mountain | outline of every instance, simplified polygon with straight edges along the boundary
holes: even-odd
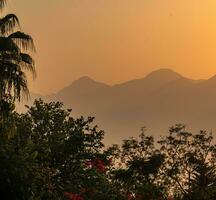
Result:
[[[86,76],[85,76],[83,77],[82,77],[77,80],[76,80],[70,85],[64,88],[60,91],[58,92],[57,96],[62,97],[69,97],[73,94],[82,95],[88,94],[96,92],[100,90],[104,90],[109,88],[109,86],[105,84],[97,82],[90,78]]]
[[[216,130],[216,75],[207,80],[195,80],[189,79],[169,69],[160,69],[153,72],[141,79],[132,80],[127,82],[111,86],[96,81],[88,77],[82,77],[63,89],[57,93],[43,98],[47,101],[62,101],[68,109],[72,107],[74,116],[96,116],[96,124],[106,131],[106,140],[110,143],[118,142],[130,136],[134,136],[138,135],[141,127],[147,126],[149,133],[156,136],[163,135],[168,130],[169,126],[179,123],[184,123],[192,130],[206,129],[211,130]]]

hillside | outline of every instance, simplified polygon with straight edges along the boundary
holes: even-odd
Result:
[[[57,93],[43,98],[47,101],[56,100],[64,102],[65,106],[72,109],[75,116],[83,115],[87,116],[91,115],[96,117],[96,123],[107,132],[106,137],[108,141],[113,143],[125,138],[138,135],[141,127],[146,126],[151,134],[158,136],[168,130],[168,127],[177,123],[183,123],[187,124],[189,128],[195,130],[202,129],[215,130],[216,126],[215,122],[216,118],[216,75],[208,80],[203,80],[197,81],[186,78],[171,70],[167,69],[161,69],[151,73],[144,78],[130,81],[120,84],[111,86],[95,81],[88,77],[83,77],[75,81],[70,85]]]

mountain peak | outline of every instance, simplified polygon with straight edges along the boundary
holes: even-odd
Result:
[[[146,92],[153,91],[158,89],[167,84],[171,84],[169,83],[181,80],[179,81],[183,80],[181,81],[190,80],[185,78],[179,74],[169,69],[165,69],[167,68],[163,69],[156,70],[147,75],[146,77],[139,79],[132,80],[121,84],[116,85],[115,87],[120,89],[124,88],[124,90],[129,90]]]
[[[79,78],[72,83],[79,82],[95,82],[93,79],[88,76],[83,76]]]
[[[162,69],[156,70],[147,75],[144,79],[146,81],[156,83],[168,83],[173,81],[182,80],[182,79],[186,80],[187,78],[184,77],[178,73],[170,69],[164,68]]]
[[[159,79],[163,78],[168,79],[176,79],[183,78],[183,76],[182,76],[176,72],[170,69],[166,68],[162,68],[157,70],[151,72],[151,73],[146,76],[146,78],[154,78],[158,79],[159,77]]]
[[[216,84],[216,75],[215,75],[211,77],[205,81],[202,82],[202,84],[212,85],[214,88]]]
[[[206,81],[216,81],[216,75],[215,75],[211,77]]]
[[[60,91],[59,90],[59,94],[74,94],[87,93],[99,90],[102,90],[108,88],[109,86],[103,83],[98,82],[87,76],[83,76],[74,81],[68,86],[64,88]]]

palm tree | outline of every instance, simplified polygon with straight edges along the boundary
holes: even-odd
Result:
[[[8,118],[9,114],[13,110],[15,101],[20,101],[22,96],[26,95],[27,97],[29,94],[27,80],[25,72],[27,70],[31,72],[35,78],[36,74],[35,69],[35,64],[33,58],[28,54],[30,50],[35,50],[33,40],[31,36],[24,33],[20,31],[20,26],[19,21],[16,15],[12,14],[9,14],[4,17],[0,19],[0,121],[4,122]],[[7,0],[0,0],[0,11],[7,5]]]
[[[7,0],[0,0],[0,9],[4,8],[6,5]]]
[[[4,17],[0,19],[0,101],[8,98],[14,101],[20,101],[22,96],[29,94],[27,81],[26,74],[25,75],[26,70],[30,71],[35,77],[36,73],[35,70],[35,66],[33,58],[28,54],[29,50],[34,51],[35,49],[32,37],[20,31],[20,26],[19,21],[16,15],[12,14],[9,14]],[[0,10],[6,5],[6,0],[0,0]]]

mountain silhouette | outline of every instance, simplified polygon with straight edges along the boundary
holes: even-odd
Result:
[[[101,90],[105,90],[109,88],[109,86],[103,83],[98,82],[92,79],[87,76],[83,76],[85,77],[82,77],[77,80],[76,80],[70,85],[64,88],[52,97],[58,99],[58,98],[67,100],[69,98],[76,98],[76,97],[80,98],[80,96],[91,95],[95,93],[96,91],[96,93]]]
[[[156,136],[163,135],[168,130],[169,126],[179,123],[184,123],[192,130],[196,130],[203,129],[212,130],[216,129],[216,75],[207,80],[193,80],[185,77],[169,69],[161,69],[152,72],[143,78],[129,81],[111,86],[96,81],[86,76],[74,81],[71,85],[67,86],[57,93],[43,98],[47,101],[64,101],[65,107],[73,109],[73,114],[76,116],[84,115],[85,116],[96,116],[96,124],[106,131],[106,140],[110,143],[118,142],[130,136],[134,136],[138,135],[141,127],[145,126],[149,129],[149,133]]]

